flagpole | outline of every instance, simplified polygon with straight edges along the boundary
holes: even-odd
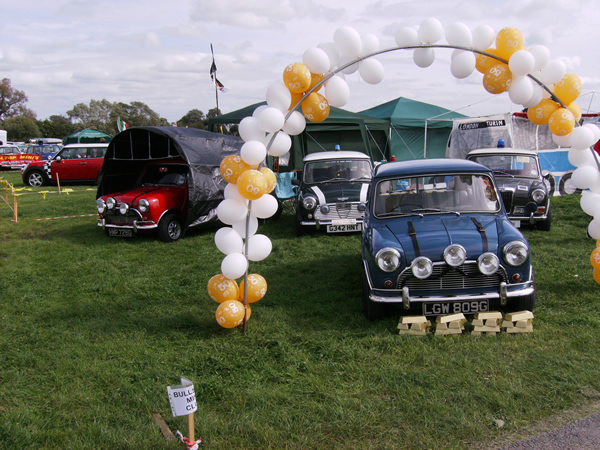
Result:
[[[210,45],[211,49],[212,61],[212,63],[210,71],[211,77],[213,81],[213,83],[215,87],[215,96],[217,112],[218,112],[219,108],[218,101],[218,89],[219,91],[216,75],[217,70],[216,67],[214,56],[214,52],[212,42]]]

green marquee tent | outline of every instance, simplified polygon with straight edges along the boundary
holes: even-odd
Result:
[[[387,120],[390,122],[390,156],[394,155],[397,160],[402,160],[445,157],[447,141],[452,130],[453,123],[451,119],[468,117],[438,106],[400,97],[393,100],[360,112],[361,114]]]
[[[92,143],[111,142],[112,136],[106,133],[93,129],[89,129],[84,129],[74,133],[64,138],[63,145],[71,144],[76,143],[85,143],[87,144]]]

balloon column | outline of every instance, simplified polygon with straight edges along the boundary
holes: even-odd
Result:
[[[211,278],[208,285],[209,295],[220,304],[216,314],[217,322],[227,329],[246,323],[250,315],[249,303],[258,301],[266,294],[267,286],[265,279],[257,274],[248,275],[249,261],[259,261],[270,255],[272,244],[268,237],[257,233],[258,219],[271,217],[277,210],[277,201],[270,193],[276,186],[276,175],[263,164],[267,156],[280,157],[287,155],[291,147],[291,136],[301,134],[307,121],[320,122],[328,117],[331,106],[342,107],[349,101],[350,90],[344,76],[357,72],[366,84],[377,84],[384,79],[384,65],[374,56],[397,50],[411,50],[414,63],[422,69],[431,66],[435,60],[435,48],[454,48],[449,69],[454,77],[462,79],[477,71],[483,75],[482,84],[487,92],[496,95],[507,92],[512,102],[528,109],[527,118],[536,125],[548,125],[554,140],[560,147],[570,147],[569,160],[576,168],[570,180],[579,188],[585,190],[581,198],[581,208],[593,218],[586,230],[591,237],[600,241],[600,159],[591,147],[600,139],[600,129],[594,124],[579,125],[581,110],[576,101],[582,90],[582,80],[575,74],[567,73],[565,64],[560,59],[551,59],[549,49],[538,44],[526,47],[521,32],[515,27],[505,27],[496,34],[490,26],[482,25],[472,30],[463,23],[453,23],[444,28],[439,20],[430,18],[421,22],[419,28],[401,27],[395,36],[397,47],[381,50],[378,38],[372,34],[359,34],[353,27],[343,26],[334,31],[333,42],[323,42],[305,51],[301,62],[290,63],[283,71],[281,80],[270,85],[266,93],[266,103],[240,122],[238,131],[244,142],[239,156],[228,156],[221,162],[221,174],[228,183],[223,200],[217,209],[218,218],[228,226],[215,233],[215,245],[225,256],[221,265],[222,273]],[[595,280],[600,283],[600,255],[597,247],[591,255]],[[445,37],[446,43],[438,43]]]

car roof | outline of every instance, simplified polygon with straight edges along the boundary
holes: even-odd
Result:
[[[343,151],[329,151],[312,153],[304,157],[304,162],[323,160],[340,159],[366,159],[370,160],[369,156],[363,153],[355,151]]]
[[[83,143],[74,143],[72,144],[68,144],[63,147],[64,148],[79,148],[98,147],[108,147],[108,143],[87,143],[89,144]]]
[[[377,166],[375,172],[374,178],[382,179],[383,178],[416,176],[426,174],[463,173],[491,173],[490,169],[480,164],[471,161],[460,159],[438,158],[440,159],[428,159],[401,161],[384,163]]]
[[[533,156],[537,155],[537,152],[531,150],[510,148],[481,148],[483,149],[478,149],[470,151],[467,155],[475,155],[498,154],[511,155],[509,154],[518,155],[524,155]]]

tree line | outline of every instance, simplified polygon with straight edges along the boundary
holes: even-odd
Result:
[[[113,135],[118,132],[117,123],[120,118],[130,126],[166,126],[173,125],[142,102],[133,102],[129,104],[121,102],[110,102],[104,99],[100,100],[90,100],[89,104],[79,103],[75,105],[63,115],[52,115],[48,118],[43,120],[37,120],[35,112],[26,107],[28,97],[24,92],[12,87],[10,79],[4,78],[0,83],[0,129],[6,130],[10,141],[27,141],[31,139],[44,137],[61,139],[73,133],[86,128],[92,128]],[[192,109],[176,122],[177,126],[206,129],[210,118],[221,115],[220,109],[212,108],[206,115],[201,110]],[[237,130],[236,126],[223,132],[236,134]]]

